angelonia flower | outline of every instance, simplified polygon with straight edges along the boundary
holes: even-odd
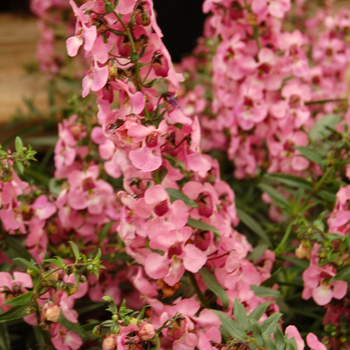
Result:
[[[145,344],[157,344],[157,349],[194,350],[227,349],[220,331],[222,321],[210,307],[224,308],[223,301],[213,292],[203,276],[206,272],[216,281],[227,297],[224,315],[234,320],[236,299],[249,314],[266,301],[270,304],[259,320],[260,324],[279,309],[276,298],[258,295],[251,286],[266,288],[263,283],[271,278],[277,254],[266,248],[255,260],[253,248],[246,236],[240,233],[234,190],[220,177],[219,161],[204,153],[217,148],[226,150],[235,167],[234,174],[237,179],[256,176],[260,170],[300,175],[308,174],[310,163],[293,147],[309,145],[308,131],[319,120],[340,106],[334,102],[318,105],[315,101],[327,98],[336,99],[344,96],[346,87],[341,74],[349,60],[348,47],[341,39],[350,27],[345,11],[338,15],[339,25],[326,14],[319,21],[326,25],[322,32],[315,31],[311,20],[307,22],[307,31],[285,32],[281,25],[291,9],[290,0],[204,0],[203,9],[209,16],[194,56],[184,60],[176,71],[157,24],[152,0],[80,1],[69,0],[75,19],[75,28],[66,42],[68,56],[83,56],[87,65],[82,78],[82,98],[96,98],[97,110],[90,109],[87,114],[77,112],[58,124],[58,140],[54,149],[54,177],[48,193],[22,180],[13,171],[13,161],[6,161],[0,171],[0,217],[3,229],[10,238],[22,236],[35,268],[46,259],[44,271],[0,272],[0,309],[5,312],[13,307],[7,302],[27,293],[40,294],[35,310],[29,305],[24,321],[48,332],[54,347],[59,350],[75,350],[85,346],[76,329],[63,324],[62,319],[77,325],[79,313],[74,308],[79,299],[95,302],[106,301],[112,311],[111,330],[103,334],[102,350],[141,350]],[[333,281],[338,271],[332,263],[321,264],[319,244],[299,243],[296,256],[309,259],[310,265],[304,270],[302,298],[326,307],[325,323],[338,324],[342,313],[349,313],[346,295],[349,285],[343,280]],[[345,236],[349,220],[348,187],[340,187],[334,209],[328,219],[329,232]],[[32,9],[45,20],[53,7],[67,9],[67,1],[32,1]],[[86,271],[92,270],[94,261],[90,257],[98,248],[104,259],[99,273],[79,276],[74,266],[87,263]],[[109,301],[141,311],[146,305],[145,317],[127,316],[122,320],[119,313],[112,309]],[[298,350],[304,349],[305,343],[296,326],[289,325],[282,334],[284,341],[293,338]],[[54,74],[57,70],[50,55],[52,34],[41,24],[48,41],[46,69]],[[305,341],[312,350],[327,349],[314,333],[309,333]],[[208,64],[209,59],[213,59],[204,72],[213,78],[202,84],[195,70]],[[85,253],[74,258],[67,246],[69,240]],[[44,279],[46,284],[44,290],[36,290],[32,282]],[[279,285],[273,282],[272,291],[279,292]],[[320,169],[314,165],[311,170],[320,173]],[[308,58],[308,47],[311,43],[312,51]],[[96,335],[102,335],[101,329],[97,327]],[[297,16],[306,16],[301,9]]]
[[[239,179],[257,176],[263,169],[272,174],[280,172],[304,176],[309,172],[317,171],[307,159],[303,158],[295,147],[309,145],[307,133],[317,121],[329,114],[338,112],[342,105],[331,100],[346,98],[347,86],[344,73],[349,63],[349,42],[344,41],[349,23],[349,12],[344,9],[335,16],[331,16],[331,5],[328,1],[324,9],[319,9],[316,17],[309,17],[306,8],[313,6],[312,1],[297,7],[299,12],[291,12],[291,0],[268,1],[204,0],[203,11],[209,15],[206,21],[204,33],[192,55],[182,61],[178,68],[188,78],[182,87],[178,102],[187,117],[199,117],[202,128],[201,146],[206,152],[217,148],[227,153],[234,165],[234,176]],[[304,23],[305,27],[287,33],[281,23],[296,19],[292,16],[298,16],[300,23]],[[330,100],[330,103],[316,103],[323,100]],[[308,55],[310,46],[312,55]]]

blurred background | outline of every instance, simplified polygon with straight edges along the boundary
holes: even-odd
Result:
[[[20,117],[21,113],[34,108],[39,110],[28,111],[33,113],[40,112],[45,114],[47,110],[47,79],[39,73],[33,75],[36,59],[36,47],[40,34],[37,24],[37,18],[29,11],[30,0],[0,0],[0,127],[15,117]],[[201,35],[204,19],[201,8],[203,0],[154,0],[155,6],[158,16],[158,22],[164,34],[164,41],[174,61],[178,62],[184,54],[189,52],[194,48],[197,37]],[[3,131],[0,136],[0,142],[5,140]]]

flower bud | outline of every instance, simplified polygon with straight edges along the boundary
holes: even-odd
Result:
[[[46,320],[52,322],[57,322],[58,319],[60,315],[60,307],[57,305],[51,305],[47,307],[44,306],[43,311],[43,315]]]
[[[107,336],[103,341],[103,342],[102,346],[103,350],[112,350],[116,349],[117,345],[116,343],[116,339],[114,335],[109,335],[111,336]]]
[[[155,334],[155,330],[153,325],[149,323],[145,323],[141,328],[138,333],[139,338],[143,341],[147,341],[153,338]]]

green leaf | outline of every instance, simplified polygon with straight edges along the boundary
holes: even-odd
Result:
[[[257,296],[265,298],[269,297],[276,298],[280,298],[281,296],[279,291],[273,290],[269,288],[262,286],[251,285],[250,288],[255,294]]]
[[[41,270],[31,262],[23,258],[15,258],[14,261],[19,261],[28,268],[32,269],[32,270],[38,274],[42,273],[41,272]]]
[[[248,256],[248,260],[252,260],[255,264],[257,262],[264,253],[269,246],[267,243],[259,243]]]
[[[21,152],[23,148],[23,143],[20,137],[18,135],[15,140],[15,146],[16,152]]]
[[[276,326],[282,315],[281,313],[274,313],[265,320],[263,321],[261,325],[261,329],[263,333],[263,335],[268,336],[275,330]]]
[[[214,227],[203,222],[204,221],[193,219],[194,218],[189,218],[187,222],[187,225],[193,228],[199,229],[203,231],[211,231],[215,233],[216,235],[220,236],[220,234],[218,230]]]
[[[6,322],[22,318],[28,315],[33,312],[28,313],[27,310],[27,305],[22,305],[24,306],[15,306],[5,313],[0,315],[0,323]]]
[[[210,290],[220,299],[222,303],[224,308],[227,309],[229,304],[229,300],[224,289],[219,283],[216,278],[214,274],[210,273],[207,269],[203,267],[203,268],[199,270],[199,274],[201,275],[203,281],[208,288]]]
[[[284,260],[288,261],[301,268],[304,270],[308,268],[309,264],[309,262],[307,261],[298,259],[290,256],[281,255],[278,257]]]
[[[273,187],[270,185],[263,183],[261,183],[257,186],[270,197],[277,206],[283,209],[286,209],[290,207],[290,204],[288,200],[279,192]]]
[[[75,261],[76,264],[78,262],[80,257],[80,253],[78,247],[73,241],[69,241],[68,243],[70,244],[76,260]]]
[[[277,349],[278,350],[283,350],[285,349],[285,345],[284,336],[280,329],[277,326],[276,329],[274,331],[274,339]]]
[[[173,202],[176,200],[182,200],[186,205],[191,207],[196,208],[198,207],[195,201],[194,201],[180,191],[176,190],[172,188],[166,188],[166,192],[169,194],[171,202]]]
[[[276,173],[274,174],[265,174],[264,177],[270,180],[278,181],[279,182],[283,184],[288,186],[293,187],[301,188],[309,190],[313,190],[312,184],[311,184],[307,181],[304,179],[297,176],[286,174],[280,173]]]
[[[327,128],[333,128],[341,121],[341,117],[338,116],[333,114],[331,114],[323,117],[317,121],[315,123],[309,132],[309,140],[313,142],[326,138],[331,135],[331,131]]]
[[[246,333],[239,329],[237,323],[233,321],[230,317],[223,313],[217,310],[211,309],[211,311],[215,313],[219,318],[224,328],[227,332],[232,338],[236,338],[244,342],[248,339],[248,337]]]
[[[11,345],[9,333],[6,324],[0,324],[0,349],[5,350],[11,350]]]
[[[65,262],[62,258],[57,256],[58,257],[52,258],[51,258],[43,260],[43,262],[47,263],[51,263],[56,266],[58,267],[62,267],[65,263]]]
[[[263,333],[264,344],[265,343],[266,350],[277,350],[277,348],[275,343],[269,336],[265,336]]]
[[[252,319],[248,322],[250,322],[254,338],[259,348],[263,347],[264,345],[264,341],[262,336],[262,332],[261,328],[259,324],[255,319]]]
[[[257,221],[254,219],[248,214],[242,210],[238,208],[237,209],[237,214],[240,220],[250,229],[259,236],[262,240],[268,244],[268,246],[272,246],[271,240],[269,238],[266,233]]]
[[[91,334],[85,331],[78,321],[76,324],[69,321],[66,319],[61,311],[60,315],[57,321],[58,323],[66,328],[71,331],[77,334],[81,337],[83,341],[92,340],[96,339],[96,338],[91,332]]]
[[[252,311],[248,316],[249,319],[254,319],[257,321],[259,321],[262,316],[263,316],[267,309],[272,303],[273,302],[267,302],[260,304],[257,308]]]
[[[350,266],[347,266],[338,272],[336,276],[333,277],[330,281],[330,283],[336,281],[343,280],[347,282],[349,282],[350,280]]]
[[[30,302],[32,298],[33,292],[31,291],[27,293],[14,298],[13,299],[8,301],[3,304],[7,305],[20,306],[24,305],[28,305]]]
[[[237,323],[240,329],[246,332],[249,332],[250,330],[249,324],[249,320],[245,309],[242,303],[241,304],[237,298],[235,298],[234,305],[234,314],[235,320]]]
[[[110,223],[105,224],[101,230],[98,236],[98,242],[101,243],[104,239],[105,238],[106,238],[111,228],[115,222],[108,222]]]
[[[325,160],[324,155],[317,150],[310,147],[308,147],[294,146],[293,148],[299,151],[303,157],[321,166],[324,166],[325,164]]]
[[[60,182],[62,181],[55,179],[57,178],[52,178],[49,180],[49,184],[48,186],[50,193],[54,194],[54,195],[58,196],[61,192],[62,191]]]
[[[22,162],[20,161],[15,161],[16,168],[17,168],[21,175],[22,174],[24,173],[24,166]]]
[[[287,343],[287,350],[298,350],[297,343],[296,345],[296,340],[294,338],[290,338]]]

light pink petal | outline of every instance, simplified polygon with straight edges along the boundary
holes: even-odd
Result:
[[[11,287],[12,278],[10,274],[11,273],[4,272],[0,272],[0,287],[4,287],[5,286],[9,288]]]
[[[154,205],[161,202],[165,200],[169,200],[169,195],[161,185],[157,185],[148,189],[145,193],[145,199],[146,203],[150,205]]]
[[[66,41],[67,53],[70,57],[72,57],[76,56],[77,52],[78,52],[79,48],[82,44],[83,43],[83,39],[79,37],[74,36],[69,38]]]
[[[154,279],[158,279],[163,278],[167,275],[169,271],[168,260],[167,256],[162,256],[156,253],[152,253],[146,258],[145,265],[145,271],[148,276]]]
[[[139,149],[130,151],[129,155],[132,165],[144,172],[153,171],[157,169],[161,166],[162,162],[162,159],[160,153],[159,155],[155,155],[154,150],[148,147],[144,147]]]
[[[14,272],[14,280],[17,281],[21,282],[24,287],[29,288],[33,288],[33,283],[31,277],[26,273],[18,272]]]
[[[331,300],[333,296],[333,293],[330,287],[331,286],[321,285],[320,286],[316,288],[312,291],[312,295],[315,302],[319,305],[324,305],[328,304]]]
[[[305,344],[298,330],[294,325],[289,325],[285,330],[285,334],[288,334],[288,339],[293,338],[295,339],[297,346],[297,350],[304,350]]]
[[[199,269],[203,267],[207,260],[207,258],[205,254],[199,249],[193,245],[191,244],[187,244],[184,249],[183,258],[183,262],[186,269],[187,270],[194,273],[198,272]]]
[[[309,347],[313,350],[327,350],[326,346],[318,340],[317,336],[315,334],[311,333],[309,333],[306,338],[307,343]]]
[[[337,299],[342,299],[346,295],[348,288],[348,284],[344,281],[340,280],[342,281],[336,281],[331,284],[333,287],[333,297]]]

